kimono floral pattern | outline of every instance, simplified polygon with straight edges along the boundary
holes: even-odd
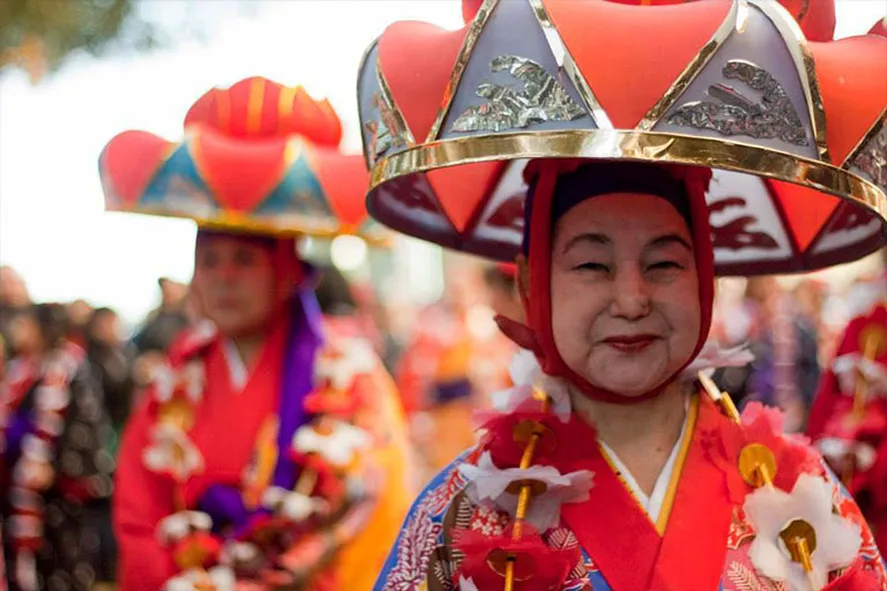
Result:
[[[441,565],[454,527],[464,527],[490,535],[500,534],[508,521],[508,514],[484,507],[474,506],[463,492],[468,483],[460,477],[459,465],[478,461],[481,453],[475,448],[459,458],[432,481],[411,510],[400,537],[387,561],[374,591],[461,591],[452,575],[456,570],[460,557],[450,552],[448,557],[454,564]],[[757,571],[749,555],[749,550],[755,538],[755,530],[741,506],[735,506],[728,537],[725,542],[727,548],[722,580],[719,591],[791,591],[787,584],[766,578]],[[860,526],[862,533],[862,544],[859,554],[862,560],[860,570],[873,573],[871,589],[887,591],[887,586],[874,581],[887,581],[884,565],[859,509],[831,472],[827,472],[828,484],[832,487],[834,507],[841,516]],[[593,557],[582,548],[582,558],[567,578],[560,591],[611,591],[610,587],[595,565]],[[570,530],[562,525],[546,531],[544,537],[550,546],[567,546],[579,543]],[[870,587],[847,587],[862,590]]]

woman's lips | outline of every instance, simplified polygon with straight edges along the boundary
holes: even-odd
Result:
[[[625,353],[637,353],[642,351],[661,338],[656,335],[642,334],[644,335],[629,335],[606,337],[602,342],[616,350]]]

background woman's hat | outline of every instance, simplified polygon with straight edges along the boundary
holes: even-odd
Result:
[[[446,31],[424,22],[393,23],[367,51],[359,73],[358,87],[365,156],[371,171],[367,208],[375,218],[396,230],[446,246],[502,260],[513,259],[521,243],[525,186],[522,173],[528,158],[591,158],[686,164],[711,168],[715,175],[708,198],[717,270],[723,276],[799,272],[855,260],[887,244],[887,59],[887,39],[873,35],[830,41],[833,26],[828,10],[807,17],[806,28],[821,42],[807,41],[791,14],[773,0],[715,0],[651,6],[601,0],[484,0],[466,0],[466,16],[474,18],[462,30]]]
[[[107,210],[189,218],[206,228],[274,235],[307,235],[328,237],[344,234],[357,234],[375,243],[385,240],[387,232],[368,216],[363,202],[368,180],[364,162],[359,154],[342,154],[338,148],[342,133],[340,120],[327,101],[315,101],[302,87],[290,88],[258,76],[240,81],[227,89],[210,89],[190,109],[184,121],[185,136],[180,142],[171,142],[145,131],[126,131],[111,139],[98,159]]]

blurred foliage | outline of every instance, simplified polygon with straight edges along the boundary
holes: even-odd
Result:
[[[0,0],[0,68],[17,67],[24,69],[34,83],[61,65],[68,56],[81,49],[92,55],[99,55],[115,41],[139,49],[148,49],[157,45],[156,26],[139,20],[136,9],[137,0]]]
[[[0,72],[11,67],[18,67],[27,72],[33,83],[39,82],[44,76],[60,67],[69,57],[78,53],[100,56],[107,52],[140,51],[169,46],[175,41],[202,37],[206,34],[205,25],[208,19],[202,17],[230,14],[233,7],[235,18],[253,16],[256,11],[254,0],[171,1],[147,2],[140,0],[0,0]],[[148,18],[151,13],[157,18]]]

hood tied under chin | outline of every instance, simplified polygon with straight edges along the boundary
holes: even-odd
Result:
[[[523,254],[519,259],[521,295],[527,319],[526,325],[501,317],[497,318],[500,328],[520,346],[533,351],[546,374],[565,379],[591,398],[621,404],[637,403],[654,397],[682,374],[699,355],[705,345],[711,323],[714,294],[714,267],[712,241],[705,196],[711,177],[711,171],[704,168],[619,161],[545,159],[531,162],[524,173],[529,186],[525,210]],[[550,286],[551,258],[554,230],[559,219],[575,206],[592,197],[619,193],[646,194],[660,197],[670,203],[687,223],[693,242],[696,267],[699,278],[700,330],[695,348],[684,365],[651,390],[638,396],[627,396],[598,387],[567,366],[555,345],[552,327]]]

